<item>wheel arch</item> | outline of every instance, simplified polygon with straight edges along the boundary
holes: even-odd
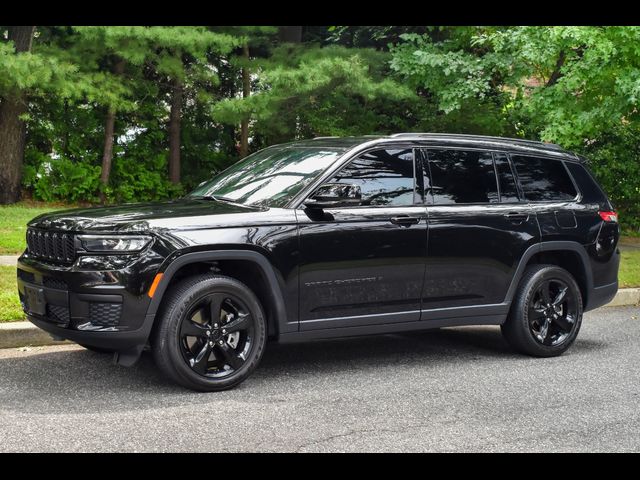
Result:
[[[583,308],[587,306],[593,287],[593,274],[590,267],[589,257],[583,245],[574,241],[548,241],[531,246],[526,250],[521,259],[506,296],[505,303],[511,303],[526,267],[539,263],[550,263],[563,268],[571,273],[580,287],[583,298]]]
[[[256,291],[255,285],[248,285],[258,297],[266,311],[268,321],[269,335],[277,335],[281,330],[281,326],[286,325],[287,319],[287,313],[281,286],[278,275],[267,258],[263,254],[249,250],[220,250],[216,251],[186,253],[176,258],[161,272],[163,276],[156,289],[148,308],[146,318],[154,322],[166,293],[176,275],[186,268],[202,266],[207,264],[218,263],[230,265],[234,262],[246,262],[254,272],[259,273],[265,288],[260,291]],[[244,278],[237,278],[241,281],[248,283]],[[236,279],[239,275],[230,275]],[[223,269],[222,274],[227,273]]]

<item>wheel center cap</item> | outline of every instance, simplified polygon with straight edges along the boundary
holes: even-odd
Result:
[[[211,331],[211,335],[210,338],[214,341],[215,341],[219,340],[222,336],[221,330],[215,329]]]

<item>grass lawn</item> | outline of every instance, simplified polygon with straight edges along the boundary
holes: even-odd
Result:
[[[69,207],[59,204],[49,204],[29,201],[6,206],[0,206],[0,255],[14,255],[21,254],[26,247],[26,241],[25,239],[27,222],[40,214]]]
[[[17,291],[16,278],[16,268],[11,266],[0,266],[0,322],[4,322],[16,320],[23,320],[24,318],[23,312],[21,308]]]
[[[621,254],[621,261],[619,273],[619,285],[621,288],[628,287],[640,287],[640,249],[633,250],[624,250]]]

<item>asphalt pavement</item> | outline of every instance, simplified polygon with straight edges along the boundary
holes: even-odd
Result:
[[[387,452],[420,451],[532,451],[539,452],[594,451],[640,451],[640,311],[638,307],[603,308],[587,314],[575,345],[562,357],[546,359],[529,358],[512,352],[503,340],[498,327],[462,327],[407,334],[345,339],[294,345],[270,345],[257,372],[233,391],[205,394],[188,391],[169,383],[156,370],[148,354],[132,369],[111,365],[110,356],[87,351],[75,345],[0,350],[0,451],[184,451]]]

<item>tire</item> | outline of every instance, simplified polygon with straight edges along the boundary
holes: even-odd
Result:
[[[233,278],[212,274],[193,276],[171,288],[163,302],[163,307],[152,334],[152,351],[155,362],[163,373],[178,384],[197,391],[219,391],[233,388],[247,378],[259,364],[265,349],[267,337],[266,319],[262,306],[253,292],[244,284]],[[229,334],[225,327],[234,331]]]
[[[77,344],[84,348],[91,351],[98,353],[106,354],[109,353],[114,353],[114,350],[98,347],[81,344]]]
[[[515,350],[528,355],[539,357],[549,357],[561,355],[571,346],[578,334],[582,322],[583,308],[582,298],[579,286],[571,274],[565,270],[555,265],[532,265],[525,270],[512,303],[509,315],[506,321],[501,327],[502,332],[507,341]],[[561,296],[565,286],[567,291]]]

